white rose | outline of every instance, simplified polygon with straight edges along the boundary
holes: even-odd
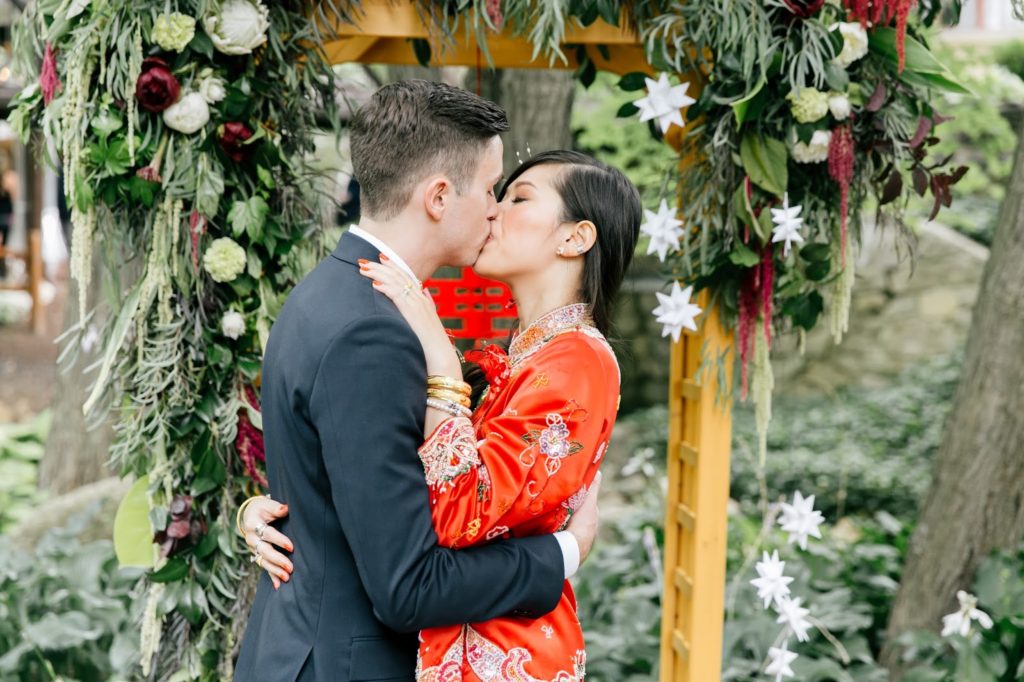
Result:
[[[163,113],[163,121],[169,128],[185,134],[191,134],[201,129],[210,120],[210,112],[207,102],[200,93],[192,92],[181,97],[177,102],[166,109]]]
[[[236,311],[228,311],[223,315],[221,323],[221,330],[224,336],[233,339],[239,338],[246,330],[246,323],[242,314]]]
[[[828,104],[829,110],[835,119],[841,121],[846,119],[850,116],[851,110],[851,103],[845,94],[834,92],[829,94]]]
[[[199,82],[198,91],[209,104],[213,104],[222,101],[226,96],[226,90],[224,82],[221,78],[214,76],[210,76]]]
[[[205,16],[203,22],[204,28],[218,51],[230,55],[242,55],[251,53],[255,48],[267,41],[266,33],[269,27],[269,9],[260,3],[247,0],[228,0],[220,8],[218,13]]]
[[[868,38],[866,29],[858,22],[845,22],[831,25],[830,31],[838,27],[843,38],[843,47],[839,55],[835,58],[835,62],[844,68],[848,68],[851,64],[865,56],[868,51]]]
[[[798,141],[794,144],[791,150],[792,156],[795,161],[799,163],[815,163],[822,162],[827,160],[832,133],[830,131],[820,130],[814,132],[811,140],[808,144]]]

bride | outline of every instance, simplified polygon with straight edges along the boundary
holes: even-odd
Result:
[[[642,210],[637,190],[621,172],[583,154],[570,151],[552,151],[536,155],[516,169],[501,191],[497,219],[474,267],[479,275],[507,283],[513,292],[521,322],[506,351],[496,344],[466,356],[482,368],[488,384],[480,398],[463,379],[459,360],[428,293],[382,255],[381,262],[362,262],[360,271],[395,304],[422,343],[427,365],[425,441],[419,451],[430,496],[433,523],[441,545],[459,549],[497,538],[545,534],[563,529],[594,483],[618,410],[620,377],[616,359],[607,342],[612,303],[636,246]],[[491,681],[508,680],[574,682],[584,679],[585,649],[573,591],[567,580],[555,610],[533,621],[509,615],[484,622],[421,630],[416,677],[418,681]],[[245,527],[273,520],[280,506],[270,500],[245,509]],[[272,554],[262,565],[276,582],[285,575],[285,565]]]

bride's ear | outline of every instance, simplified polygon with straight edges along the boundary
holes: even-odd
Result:
[[[596,245],[597,235],[597,229],[593,222],[588,220],[584,220],[570,225],[564,240],[564,247],[563,254],[567,257],[575,257],[583,255]]]
[[[448,178],[443,176],[437,176],[429,181],[426,185],[423,192],[423,197],[424,207],[428,215],[435,221],[440,221],[451,200],[452,185]]]

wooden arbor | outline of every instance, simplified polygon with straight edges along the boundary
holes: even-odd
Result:
[[[731,417],[728,405],[717,399],[719,377],[714,365],[720,356],[727,356],[726,367],[730,365],[731,338],[723,331],[716,313],[708,310],[698,334],[687,333],[672,348],[670,395],[669,480],[665,524],[665,562],[660,669],[662,682],[716,682],[720,679],[724,598]],[[417,65],[411,40],[432,38],[412,2],[365,1],[357,24],[337,26],[338,38],[325,46],[327,57],[334,63],[355,62]],[[652,73],[637,35],[599,20],[587,28],[567,27],[564,45],[584,46],[597,68],[620,74],[636,71]],[[489,35],[486,47],[496,68],[576,68],[575,49],[565,49],[568,62],[549,65],[546,58],[533,59],[534,48],[527,40],[505,33]],[[453,46],[433,50],[432,65],[480,66],[481,52],[476,42],[460,37]]]

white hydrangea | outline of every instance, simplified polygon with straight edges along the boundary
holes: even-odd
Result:
[[[831,131],[823,130],[814,131],[812,138],[809,143],[804,143],[800,141],[795,142],[791,149],[791,153],[794,160],[799,163],[816,163],[826,161],[828,157],[829,146],[831,141]]]
[[[837,92],[830,92],[828,100],[828,107],[830,112],[835,119],[839,121],[845,120],[851,115],[851,102],[845,94]]]

